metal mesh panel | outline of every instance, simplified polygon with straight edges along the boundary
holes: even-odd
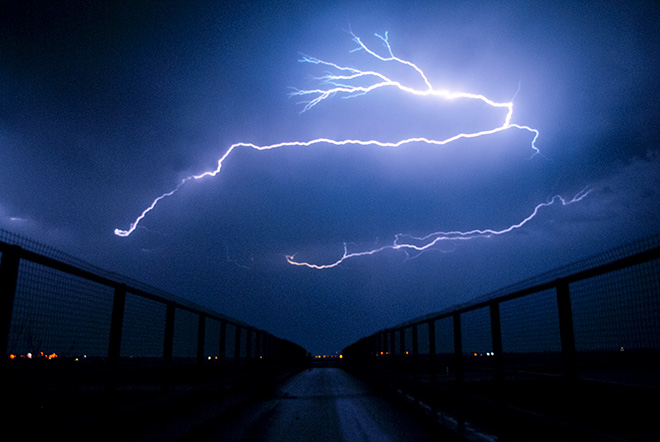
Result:
[[[144,357],[151,358],[163,356],[163,350],[166,310],[165,304],[135,295],[127,293],[123,329],[121,355],[123,357]]]
[[[660,260],[660,235],[654,235],[474,299],[468,303],[407,321],[397,326],[377,333],[381,350],[401,352],[399,337],[392,342],[392,331],[404,328],[406,336],[405,349],[410,351],[412,344],[409,333],[416,323],[418,328],[418,347],[420,354],[428,353],[428,321],[433,321],[435,329],[435,357],[431,366],[449,379],[479,381],[517,374],[526,378],[530,375],[561,375],[569,379],[579,378],[660,388]],[[462,359],[454,356],[454,319],[459,313],[461,322]],[[501,335],[502,355],[493,353],[493,346],[499,347],[499,336],[492,336],[491,314],[498,314]]]
[[[462,345],[464,354],[484,354],[492,351],[492,343],[490,325],[490,316],[488,308],[482,308],[471,311],[461,314]]]
[[[382,354],[388,354],[391,352],[390,335],[388,332],[383,332],[385,333],[380,333],[381,345],[381,346],[380,350]]]
[[[239,358],[242,359],[246,358],[247,354],[246,353],[247,333],[245,328],[244,327],[240,329],[239,356]]]
[[[182,309],[177,309],[175,315],[174,337],[173,346],[173,357],[182,358],[195,358],[197,350],[197,341],[199,321],[199,315]]]
[[[264,358],[265,354],[265,335],[262,331],[259,335],[259,345],[257,351],[258,351],[257,356],[257,358]]]
[[[38,242],[7,231],[0,229],[0,242],[17,245],[25,249],[75,266],[87,270],[99,270],[94,267],[86,263],[81,260],[61,251],[49,246],[42,244]]]
[[[235,359],[235,339],[236,327],[228,323],[226,331],[226,359]]]
[[[454,340],[453,319],[450,317],[435,321],[436,340],[436,354],[453,354],[454,350]]]
[[[251,344],[250,343],[251,348],[250,357],[253,358],[258,358],[259,352],[259,334],[255,329],[252,333]]]
[[[655,260],[575,283],[570,286],[576,344],[577,351],[619,351],[629,349],[660,349],[660,262]]]
[[[555,280],[608,263],[635,255],[641,252],[660,247],[660,235],[652,235],[614,248],[601,253],[546,272],[503,288],[497,290],[475,300],[493,299],[519,290]]]
[[[254,330],[253,330],[252,334],[251,343],[251,358],[258,358],[259,356],[259,344],[260,346],[259,339],[259,335],[258,331]]]
[[[418,350],[419,354],[429,354],[429,328],[428,323],[423,323],[418,326]]]
[[[220,336],[220,324],[221,324],[219,320],[211,319],[207,318],[205,324],[204,354],[207,359],[213,360],[218,359],[219,355],[219,350],[220,346],[219,342]]]
[[[254,335],[252,347],[253,347],[254,357],[258,359],[261,354],[261,333],[257,331],[255,331],[255,335]]]
[[[155,287],[122,275],[102,269],[73,256],[54,248],[10,232],[0,229],[0,242],[17,245],[22,248],[73,266],[116,282],[124,283],[128,286],[132,287],[168,300],[173,300],[182,305],[185,305],[194,310],[206,310],[201,306],[196,304]],[[217,313],[207,309],[206,311],[213,314]]]
[[[404,330],[405,342],[404,355],[408,355],[412,354],[413,350],[413,327],[406,327]]]
[[[500,303],[500,314],[503,352],[507,353],[512,352],[529,353],[550,352],[557,352],[561,350],[561,344],[559,330],[558,310],[555,290],[548,290],[520,298]]]
[[[112,310],[113,290],[108,287],[28,261],[20,262],[15,301],[10,329],[9,353],[20,355],[32,354],[37,355],[43,353],[47,355],[55,354],[61,357],[107,357],[110,323]]]
[[[5,317],[7,359],[24,374],[26,386],[45,379],[53,385],[63,382],[102,381],[108,389],[117,389],[122,383],[144,386],[143,382],[158,378],[167,383],[160,370],[153,372],[148,371],[169,361],[169,357],[197,359],[200,314],[205,316],[204,353],[215,358],[224,346],[224,357],[232,359],[237,356],[245,359],[248,354],[252,360],[263,350],[271,359],[294,355],[302,359],[305,354],[304,348],[266,333],[268,348],[259,349],[257,337],[263,335],[252,330],[247,346],[247,325],[193,303],[113,273],[100,270],[57,250],[0,230],[0,286],[7,297],[6,307],[12,307]],[[72,373],[69,365],[27,362],[35,355],[95,359],[97,364],[74,364],[85,369],[84,376]],[[227,324],[227,334],[220,343],[221,324]],[[63,370],[40,372],[46,367],[63,366]],[[172,326],[172,342],[164,339]],[[236,343],[237,329],[242,331]],[[109,371],[95,368],[107,366]]]
[[[249,358],[253,357],[254,345],[254,334],[252,330],[247,329],[242,330],[243,334],[243,338],[245,348],[244,351],[244,357]]]

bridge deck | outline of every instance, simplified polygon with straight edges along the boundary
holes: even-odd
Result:
[[[149,442],[210,441],[406,441],[451,440],[524,442],[569,440],[620,441],[660,440],[656,422],[657,390],[583,381],[568,383],[561,379],[508,378],[503,381],[472,380],[459,387],[453,382],[440,379],[431,382],[424,375],[413,376],[370,368],[292,365],[252,371],[239,367],[217,382],[174,384],[167,390],[137,387],[109,392],[80,386],[45,390],[36,386],[34,390],[20,385],[8,390],[11,406],[4,413],[6,421],[0,440],[18,440],[25,436],[36,439],[65,433],[68,440],[89,440],[90,435],[103,435],[112,440]]]
[[[437,441],[439,428],[433,429],[418,417],[408,413],[379,396],[363,382],[342,369],[330,367],[313,367],[299,373],[277,388],[272,397],[242,410],[240,414],[218,420],[200,428],[193,439],[203,441],[265,441],[272,442],[319,441],[383,441]],[[453,440],[452,436],[448,434],[440,440]]]

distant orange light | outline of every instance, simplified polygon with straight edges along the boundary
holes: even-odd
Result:
[[[340,354],[339,357],[341,359],[343,359],[343,355]]]

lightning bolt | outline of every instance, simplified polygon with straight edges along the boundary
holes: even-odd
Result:
[[[558,202],[565,206],[580,201],[590,193],[591,189],[585,188],[575,195],[572,199],[568,200],[559,195],[555,195],[547,201],[539,204],[535,207],[531,214],[518,223],[500,230],[487,229],[481,230],[477,229],[463,232],[459,231],[435,232],[422,237],[416,237],[406,234],[397,234],[392,244],[365,251],[349,253],[346,243],[344,246],[344,254],[336,262],[321,265],[306,262],[296,261],[294,255],[286,255],[287,262],[292,265],[309,267],[315,269],[326,269],[335,267],[348,259],[376,254],[388,250],[399,250],[405,252],[407,256],[413,258],[430,249],[441,242],[449,241],[468,240],[480,237],[490,237],[494,235],[501,235],[513,231],[522,227],[534,218],[542,208],[550,206]],[[408,241],[403,240],[408,237]]]
[[[504,115],[501,125],[485,130],[474,132],[459,133],[444,139],[434,139],[423,137],[415,137],[389,142],[374,140],[347,139],[341,140],[322,138],[306,141],[293,141],[264,145],[243,142],[232,144],[219,159],[215,169],[184,178],[170,191],[160,195],[131,223],[128,229],[115,229],[114,234],[121,237],[126,237],[133,233],[140,223],[156,206],[160,201],[173,195],[188,182],[216,176],[221,171],[223,163],[235,149],[244,148],[259,150],[268,150],[289,147],[311,147],[319,144],[341,146],[349,145],[362,146],[375,146],[383,148],[398,148],[408,144],[419,143],[442,146],[463,139],[469,139],[491,135],[511,129],[527,131],[532,135],[530,146],[533,152],[532,156],[541,154],[536,144],[539,135],[539,130],[512,122],[514,108],[512,102],[498,102],[480,94],[434,88],[423,71],[417,65],[394,55],[387,34],[375,36],[383,43],[386,55],[379,54],[363,43],[360,38],[351,32],[352,40],[358,45],[352,52],[363,51],[373,58],[385,63],[396,63],[412,69],[423,83],[424,87],[416,88],[391,78],[379,71],[365,70],[345,66],[308,56],[302,56],[300,62],[324,66],[334,72],[316,78],[322,86],[316,89],[299,90],[295,89],[289,96],[310,98],[304,103],[303,112],[307,112],[327,99],[334,97],[352,98],[371,93],[382,88],[395,88],[408,94],[450,101],[463,99],[481,101],[492,108],[503,111]],[[418,238],[399,233],[391,244],[371,250],[349,253],[345,244],[343,256],[333,263],[322,265],[296,261],[293,255],[286,255],[288,264],[316,269],[327,269],[337,266],[348,259],[375,254],[387,250],[401,250],[408,253],[420,254],[443,241],[465,240],[504,234],[520,228],[535,217],[541,209],[558,202],[565,205],[580,201],[589,194],[589,190],[585,189],[569,200],[557,195],[545,202],[538,204],[528,217],[518,223],[500,230],[485,229],[462,232],[437,232]]]

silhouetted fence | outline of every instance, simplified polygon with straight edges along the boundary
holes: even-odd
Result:
[[[267,367],[271,364],[294,363],[306,360],[307,352],[297,345],[237,320],[131,280],[92,267],[58,251],[10,233],[0,230],[0,297],[2,301],[0,317],[0,341],[4,350],[4,366],[15,366],[7,381],[49,385],[60,383],[85,384],[98,384],[99,380],[114,388],[118,384],[167,384],[171,382],[202,382],[206,375],[217,376],[220,371],[245,372],[246,368]],[[185,372],[187,377],[175,377]],[[181,367],[194,367],[187,371]]]
[[[441,381],[497,380],[505,377],[546,376],[587,379],[660,387],[660,237],[654,236],[524,282],[460,306],[412,320],[361,339],[343,350],[345,362],[360,363],[430,380]]]

